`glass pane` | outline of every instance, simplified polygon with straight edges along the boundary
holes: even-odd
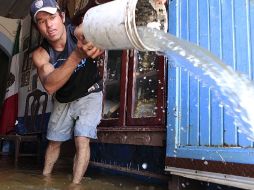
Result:
[[[116,51],[108,51],[108,62],[106,67],[107,69],[106,75],[106,79],[104,83],[105,87],[104,92],[103,113],[103,119],[118,118],[119,118],[120,97],[120,85],[121,69],[122,51],[114,50]]]
[[[134,81],[135,86],[134,103],[134,111],[133,116],[134,118],[151,117],[156,117],[157,103],[157,93],[158,83],[157,70],[155,62],[156,56],[155,52],[138,52],[138,63],[137,63]]]

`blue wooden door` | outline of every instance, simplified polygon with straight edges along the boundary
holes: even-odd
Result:
[[[166,155],[168,162],[166,160],[166,166],[177,167],[185,167],[182,165],[175,165],[178,159],[200,160],[200,163],[207,163],[206,167],[199,167],[204,170],[209,170],[209,163],[215,162],[240,164],[240,166],[246,165],[253,170],[254,158],[254,151],[253,142],[249,140],[246,135],[241,133],[233,117],[228,115],[225,109],[217,98],[215,92],[208,86],[203,86],[201,82],[196,79],[194,75],[183,69],[169,64],[168,71],[168,94],[167,133],[167,148]],[[192,42],[209,50],[226,64],[231,66],[235,70],[247,75],[249,79],[253,80],[254,64],[254,0],[171,0],[169,6],[169,33],[173,34],[179,38]],[[210,171],[217,172],[222,171],[221,167],[216,169]],[[225,167],[224,172],[231,174]],[[254,175],[246,174],[247,177],[254,177]],[[231,167],[231,172],[235,169]],[[240,171],[239,174],[245,176]],[[193,166],[192,169],[198,169]],[[234,175],[238,175],[238,173],[233,173]],[[169,56],[169,62],[171,61]]]

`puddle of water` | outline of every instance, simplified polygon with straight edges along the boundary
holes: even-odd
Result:
[[[168,189],[164,186],[160,185],[151,185],[141,181],[138,181],[133,178],[121,176],[111,175],[105,173],[95,172],[88,172],[82,181],[80,185],[75,185],[71,184],[72,178],[70,168],[65,166],[61,168],[61,166],[55,169],[56,173],[53,173],[51,177],[46,177],[41,174],[42,170],[37,167],[29,166],[21,163],[22,167],[16,169],[12,166],[5,165],[3,168],[0,164],[0,190],[63,190],[132,190],[162,190]]]

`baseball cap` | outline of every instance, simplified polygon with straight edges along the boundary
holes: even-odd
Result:
[[[31,5],[30,10],[30,14],[36,24],[36,16],[38,12],[42,11],[52,14],[54,14],[58,11],[56,10],[60,10],[60,8],[57,2],[55,1],[57,0],[34,0],[32,4]]]

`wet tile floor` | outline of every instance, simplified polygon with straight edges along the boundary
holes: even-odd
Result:
[[[28,159],[22,161],[16,169],[13,164],[13,161],[5,157],[0,156],[0,190],[165,190],[168,188],[163,185],[148,184],[143,181],[138,181],[133,178],[120,175],[114,175],[103,172],[103,173],[94,171],[90,172],[88,171],[86,175],[83,179],[81,185],[71,185],[71,170],[69,164],[68,165],[69,167],[63,162],[57,165],[52,176],[47,178],[41,175],[41,166],[38,166],[38,164],[33,164],[34,160]]]

